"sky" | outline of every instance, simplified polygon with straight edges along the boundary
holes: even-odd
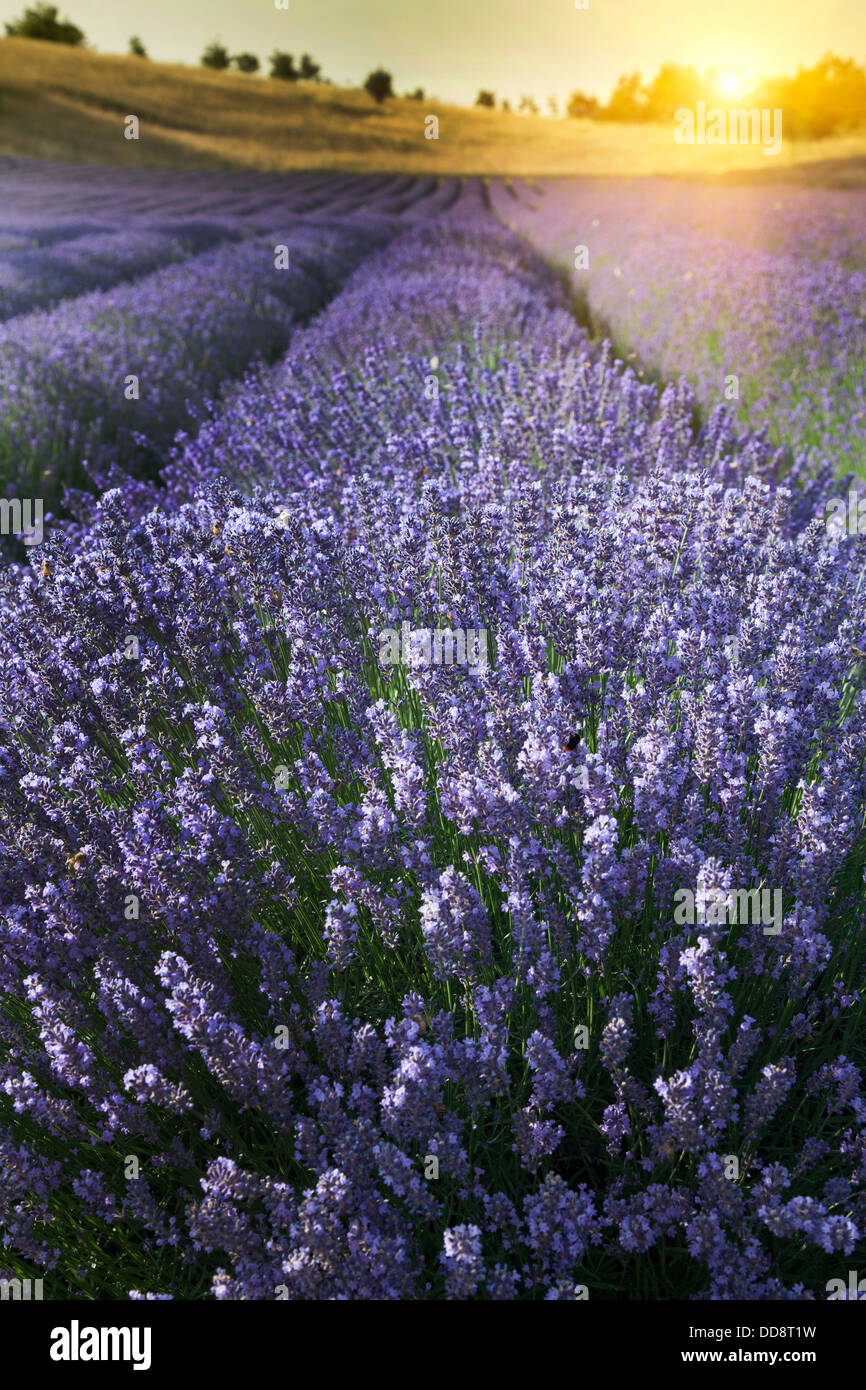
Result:
[[[543,105],[552,94],[562,103],[575,88],[606,98],[620,74],[638,69],[648,78],[666,61],[693,65],[700,73],[712,67],[745,78],[795,72],[798,66],[810,66],[826,51],[866,61],[866,3],[857,0],[701,0],[588,0],[588,9],[578,10],[574,0],[288,0],[289,10],[276,10],[276,0],[68,0],[59,10],[84,30],[90,43],[102,52],[126,52],[129,36],[138,34],[155,60],[197,63],[205,44],[218,37],[232,52],[253,51],[265,62],[275,47],[295,54],[309,52],[335,82],[358,85],[372,68],[382,65],[392,72],[398,93],[421,87],[442,101],[470,103],[482,87],[514,102],[527,93]],[[17,17],[31,0],[0,0],[0,21]]]

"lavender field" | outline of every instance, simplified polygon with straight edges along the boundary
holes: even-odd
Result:
[[[96,1300],[827,1300],[862,1251],[866,1226],[866,593],[866,466],[866,193],[676,183],[93,171],[1,160],[0,259],[0,1278],[44,1279],[45,1298]]]

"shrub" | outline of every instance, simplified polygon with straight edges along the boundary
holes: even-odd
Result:
[[[227,49],[216,40],[206,48],[201,58],[201,65],[216,70],[223,70],[229,67],[230,59]]]
[[[364,85],[364,90],[379,104],[383,103],[386,99],[394,96],[392,77],[390,73],[380,67],[369,74]]]
[[[275,51],[269,59],[271,66],[270,77],[282,80],[297,81],[301,75],[295,67],[293,55],[283,52]]]
[[[321,66],[313,61],[310,55],[306,53],[302,55],[300,62],[300,76],[302,80],[316,81],[320,81],[321,71]]]
[[[597,98],[587,95],[580,91],[576,91],[570,96],[566,109],[566,114],[572,118],[593,118],[596,114],[600,105]]]
[[[58,10],[55,5],[38,4],[34,7],[26,9],[22,18],[4,25],[8,36],[50,41],[76,47],[85,44],[85,36],[82,30],[68,20],[58,20]]]

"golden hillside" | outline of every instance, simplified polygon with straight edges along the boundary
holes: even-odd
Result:
[[[238,168],[283,171],[315,168],[362,172],[529,175],[743,175],[835,183],[866,183],[866,133],[798,144],[787,140],[777,158],[766,158],[759,147],[695,147],[676,145],[669,126],[634,126],[529,116],[398,99],[376,106],[363,90],[285,81],[94,53],[44,42],[0,38],[0,155],[155,167]],[[138,115],[142,134],[138,142],[123,139],[123,117]],[[439,117],[439,140],[424,139],[425,116]]]

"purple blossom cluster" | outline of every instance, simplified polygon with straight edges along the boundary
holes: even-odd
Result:
[[[855,1251],[866,1225],[866,1098],[862,1068],[866,738],[862,538],[829,536],[821,518],[832,471],[744,432],[724,405],[699,424],[692,389],[649,385],[577,326],[563,284],[527,244],[498,224],[471,184],[449,210],[363,257],[348,226],[338,249],[346,284],[273,366],[248,373],[175,443],[167,467],[144,481],[119,473],[83,507],[80,529],[54,529],[35,557],[0,577],[0,1259],[43,1276],[58,1297],[297,1299],[821,1298]],[[228,329],[224,296],[271,276],[244,243],[158,274],[188,278],[201,343]],[[487,631],[487,667],[378,664],[376,633],[403,623]],[[782,932],[767,935],[759,922],[678,924],[676,890],[764,886],[783,893]],[[236,278],[205,287],[215,263]]]

